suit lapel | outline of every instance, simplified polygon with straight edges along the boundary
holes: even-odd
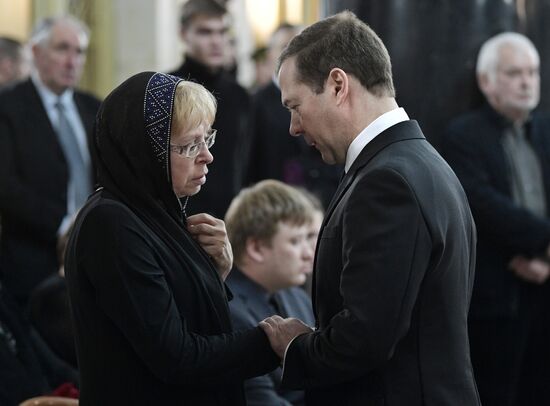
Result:
[[[349,170],[342,179],[328,207],[322,227],[322,230],[330,218],[332,213],[344,194],[351,184],[358,170],[367,165],[369,161],[381,151],[389,145],[397,142],[409,139],[425,139],[417,122],[413,120],[409,120],[397,124],[384,131],[373,139],[370,143],[365,146]]]
[[[371,142],[366,145],[341,181],[327,209],[320,231],[318,239],[322,238],[322,234],[336,207],[352,183],[358,171],[365,166],[382,150],[393,143],[410,139],[425,139],[425,138],[418,124],[415,120],[409,120],[397,124],[387,129],[374,138]],[[317,325],[318,321],[316,306],[316,295],[315,291],[316,283],[316,273],[319,245],[319,242],[316,246],[312,284],[314,291],[312,295],[312,303]]]
[[[37,128],[41,128],[43,132],[46,132],[57,140],[54,128],[51,122],[37,90],[31,80],[28,78],[23,87],[23,107],[29,114],[33,115],[33,120]]]

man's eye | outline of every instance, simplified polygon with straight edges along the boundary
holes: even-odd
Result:
[[[194,144],[187,147],[187,148],[190,153],[194,153],[198,148],[199,146],[198,144]]]

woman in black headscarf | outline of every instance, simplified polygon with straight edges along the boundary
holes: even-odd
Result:
[[[187,197],[197,193],[206,180],[207,166],[213,158],[208,149],[215,141],[215,131],[210,128],[215,116],[215,98],[201,86],[167,74],[146,72],[131,77],[112,92],[103,103],[97,118],[94,150],[101,188],[92,195],[78,216],[68,246],[66,261],[66,271],[75,326],[78,357],[81,376],[81,405],[237,405],[245,403],[242,388],[242,379],[265,373],[276,366],[278,361],[261,329],[232,332],[224,280],[232,265],[232,253],[223,222],[204,213],[186,218],[184,208]]]

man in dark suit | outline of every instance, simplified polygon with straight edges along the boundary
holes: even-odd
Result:
[[[0,213],[2,220],[2,233],[0,247],[0,269],[4,276],[5,286],[17,299],[21,305],[26,305],[30,292],[41,280],[58,271],[58,259],[56,253],[57,238],[68,229],[73,217],[92,189],[92,166],[88,143],[99,102],[96,98],[73,89],[81,75],[88,43],[88,30],[81,22],[71,17],[48,18],[38,24],[31,37],[31,41],[35,69],[31,78],[2,93],[0,97]]]
[[[396,104],[389,56],[382,42],[370,28],[350,12],[343,12],[312,25],[292,40],[281,56],[279,74],[283,104],[291,110],[290,134],[302,136],[318,149],[326,163],[344,163],[346,172],[327,211],[319,236],[314,265],[313,300],[316,327],[314,331],[297,320],[272,316],[261,323],[284,363],[283,386],[290,388],[306,387],[307,405],[438,405],[480,405],[469,355],[467,316],[474,274],[476,233],[467,200],[459,181],[446,163],[425,139],[418,125]]]
[[[305,283],[307,274],[311,273],[313,262],[313,248],[309,239],[310,226],[314,220],[314,211],[307,197],[297,189],[275,180],[265,180],[243,190],[234,198],[225,218],[229,239],[233,247],[235,267],[226,281],[234,296],[229,305],[235,330],[252,328],[267,317],[276,314],[285,317],[296,317],[310,324],[314,322],[310,298],[299,286]],[[281,369],[279,368],[267,375],[245,381],[246,394],[248,405],[255,406],[301,405],[304,401],[304,392],[280,389]]]
[[[242,183],[244,163],[246,159],[245,140],[249,100],[248,93],[224,70],[228,46],[228,32],[227,9],[215,0],[189,0],[183,4],[180,22],[180,34],[185,46],[184,62],[179,68],[169,74],[199,83],[215,95],[218,103],[215,121],[213,125],[218,131],[218,136],[212,150],[215,159],[209,167],[208,181],[199,194],[189,198],[186,208],[187,215],[206,212],[222,219],[232,199],[238,192]]]
[[[477,224],[479,235],[476,276],[469,319],[469,326],[472,360],[483,406],[536,405],[550,405],[550,369],[550,301],[550,267],[547,260],[550,249],[550,222],[549,218],[550,186],[550,118],[533,111],[539,102],[540,86],[539,55],[531,41],[519,33],[502,33],[485,42],[478,55],[477,66],[478,84],[488,103],[481,108],[460,117],[451,123],[442,144],[443,152],[464,186]]]

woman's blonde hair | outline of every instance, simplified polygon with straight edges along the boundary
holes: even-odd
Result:
[[[217,103],[215,97],[206,88],[199,84],[189,81],[182,81],[177,84],[174,100],[174,105],[171,129],[172,133],[183,131],[189,131],[196,128],[200,125],[204,123],[212,124],[216,114]]]

